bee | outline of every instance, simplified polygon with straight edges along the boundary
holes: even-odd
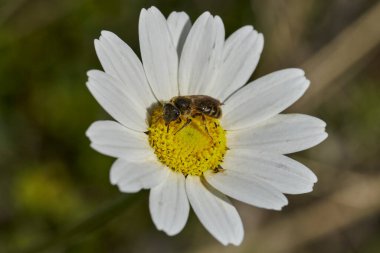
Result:
[[[218,100],[206,95],[189,95],[187,96],[178,96],[174,97],[168,102],[163,105],[163,114],[162,116],[167,126],[174,121],[181,122],[181,116],[183,116],[187,121],[176,133],[191,123],[193,117],[200,116],[204,122],[205,117],[209,117],[217,119],[221,117],[222,113],[221,107],[222,103]],[[207,133],[208,133],[207,127],[206,129]]]

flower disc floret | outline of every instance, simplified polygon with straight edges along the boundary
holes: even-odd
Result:
[[[206,170],[213,170],[218,171],[222,162],[227,149],[226,142],[226,136],[225,131],[220,124],[219,120],[214,118],[197,116],[198,117],[191,117],[191,123],[184,127],[187,121],[187,117],[181,116],[180,120],[171,122],[167,127],[162,117],[162,107],[158,106],[153,110],[150,127],[148,132],[150,145],[152,146],[159,161],[174,171],[180,172],[185,175],[201,176]]]

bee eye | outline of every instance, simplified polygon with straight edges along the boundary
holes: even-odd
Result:
[[[165,104],[164,103],[163,112],[163,118],[166,123],[170,123],[172,121],[177,120],[180,115],[180,112],[178,108],[177,108],[173,105],[169,103]]]

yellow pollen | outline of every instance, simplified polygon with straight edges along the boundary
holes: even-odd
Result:
[[[225,131],[221,126],[219,120],[205,116],[203,119],[201,116],[191,117],[191,123],[184,127],[187,121],[186,117],[182,115],[180,121],[173,121],[169,124],[169,128],[166,126],[162,116],[162,106],[154,107],[151,117],[151,122],[148,133],[150,146],[151,144],[157,157],[162,163],[170,168],[174,171],[180,172],[185,175],[192,175],[201,176],[203,172],[210,170],[219,171],[219,166],[222,162],[227,149],[226,142],[226,136]]]

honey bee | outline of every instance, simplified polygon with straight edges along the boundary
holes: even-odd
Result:
[[[174,97],[168,102],[163,105],[163,114],[162,116],[167,126],[174,121],[181,122],[181,116],[183,116],[187,121],[176,133],[191,123],[192,118],[199,116],[205,121],[205,117],[217,118],[221,118],[222,112],[221,107],[222,103],[218,100],[206,95],[190,95],[188,96],[178,96]]]

